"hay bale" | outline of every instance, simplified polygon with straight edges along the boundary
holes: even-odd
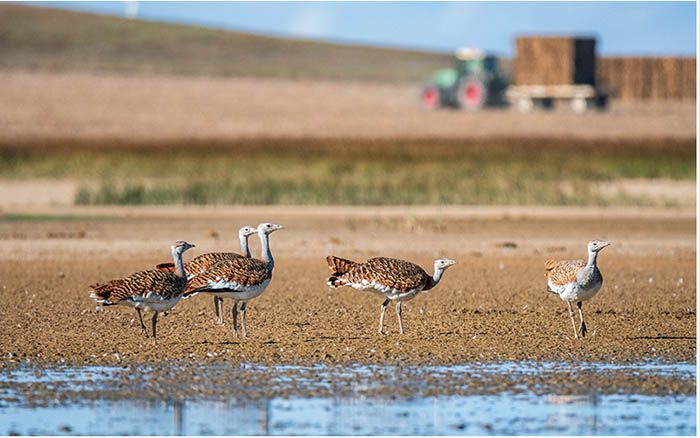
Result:
[[[559,37],[550,37],[532,36],[516,38],[516,57],[514,62],[513,81],[516,85],[544,85],[595,84],[596,65],[595,60],[595,39],[591,38]]]

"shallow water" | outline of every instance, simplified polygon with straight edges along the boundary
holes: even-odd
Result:
[[[449,395],[423,396],[417,388],[415,396],[392,396],[394,390],[405,382],[392,380],[399,369],[395,366],[306,367],[245,365],[234,369],[239,373],[262,373],[267,384],[274,387],[299,386],[309,390],[327,389],[332,380],[338,392],[329,396],[247,397],[241,386],[223,386],[230,388],[213,398],[192,396],[143,399],[127,397],[89,399],[84,391],[110,391],[117,377],[124,369],[108,367],[37,369],[18,369],[1,373],[0,434],[62,434],[205,435],[216,434],[239,435],[328,435],[380,434],[384,435],[547,434],[570,435],[696,435],[695,415],[696,401],[694,395],[662,395],[610,394],[600,388],[576,395],[543,394],[535,387],[489,394],[472,394],[462,388]],[[524,375],[540,373],[544,370],[571,367],[566,364],[502,363],[408,368],[412,387],[418,388],[427,376],[439,379],[443,376],[466,375],[486,378],[493,374]],[[669,375],[695,382],[695,366],[690,364],[621,366],[612,364],[588,364],[589,368],[636,373],[642,378],[651,375]],[[31,391],[45,391],[57,397],[41,398],[48,402],[38,406],[31,403],[25,385],[31,385]]]

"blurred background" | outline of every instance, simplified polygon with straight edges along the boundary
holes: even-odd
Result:
[[[694,2],[358,3],[31,2],[0,4],[0,208],[6,211],[28,207],[54,208],[81,205],[207,204],[222,205],[460,205],[695,206],[696,7]]]

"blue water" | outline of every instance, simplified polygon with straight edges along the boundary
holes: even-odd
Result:
[[[489,395],[462,395],[392,398],[390,385],[385,395],[337,397],[274,397],[267,399],[247,399],[232,389],[230,396],[215,400],[192,398],[177,400],[141,400],[135,399],[82,401],[76,400],[38,407],[31,406],[21,400],[0,402],[0,434],[59,435],[305,435],[512,435],[696,435],[695,396],[596,395],[593,387],[589,395],[540,395],[530,391]],[[38,372],[27,369],[16,370],[0,376],[0,382],[21,384],[38,382],[57,392],[81,388],[109,386],[110,376],[119,369],[93,367],[57,369]],[[529,364],[504,363],[442,367],[417,367],[431,372],[433,376],[443,373],[536,372]],[[615,369],[623,369],[638,373],[673,374],[695,379],[695,365],[652,365],[626,368],[608,364]],[[396,367],[388,366],[343,367],[342,372],[354,377],[352,385],[366,386],[366,378],[379,372],[390,374]],[[293,382],[311,387],[325,385],[323,372],[341,372],[331,367],[314,367],[324,369],[316,381]],[[291,384],[288,378],[277,377],[270,382],[274,385]],[[4,398],[18,395],[6,387],[1,393]],[[262,366],[246,366],[247,371],[254,367],[266,371]],[[277,367],[282,370],[288,375],[290,367]],[[306,367],[291,367],[303,371]]]

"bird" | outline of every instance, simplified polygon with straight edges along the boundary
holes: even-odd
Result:
[[[440,281],[445,270],[457,262],[450,259],[437,259],[434,263],[434,273],[431,277],[419,266],[411,262],[399,259],[383,257],[372,258],[363,263],[360,263],[334,256],[327,256],[326,261],[333,273],[326,283],[333,288],[347,286],[362,290],[367,290],[386,296],[385,300],[381,305],[381,309],[379,325],[379,333],[383,334],[383,325],[386,308],[391,301],[396,301],[396,313],[398,318],[400,334],[404,334],[401,305],[403,301],[412,300],[419,292],[426,292],[436,286]]]
[[[250,258],[251,254],[248,243],[248,237],[258,232],[257,228],[247,225],[240,228],[238,234],[241,249],[240,253],[226,252],[215,252],[202,254],[193,258],[190,262],[185,265],[185,270],[188,280],[199,274],[203,273],[212,266],[222,260],[230,258],[245,257]],[[214,299],[214,308],[217,324],[224,325],[223,312],[223,299],[215,294]],[[166,263],[157,264],[158,269],[169,271],[174,271],[174,264],[170,262]]]
[[[599,240],[593,240],[588,243],[588,260],[571,260],[557,261],[550,259],[545,262],[545,275],[547,279],[547,290],[551,293],[558,294],[561,299],[567,302],[569,315],[574,331],[574,336],[578,339],[578,332],[575,321],[572,307],[572,303],[576,301],[581,322],[580,329],[581,337],[586,337],[587,330],[582,311],[582,302],[590,299],[598,293],[603,283],[603,277],[597,265],[598,252],[611,244],[607,241]]]
[[[196,246],[184,241],[177,241],[171,248],[171,252],[176,269],[172,272],[157,269],[137,272],[124,279],[111,280],[105,284],[90,285],[91,291],[90,297],[102,306],[123,305],[135,308],[138,315],[142,333],[148,338],[148,331],[143,320],[142,311],[152,311],[152,341],[156,346],[156,326],[158,314],[172,309],[182,297],[187,284],[187,280],[183,265],[182,256],[185,251]]]
[[[275,231],[283,229],[282,225],[271,223],[261,223],[256,229],[261,242],[261,259],[240,257],[224,259],[216,263],[203,272],[190,279],[184,293],[186,297],[200,293],[209,293],[222,298],[229,298],[234,300],[232,311],[234,337],[238,337],[237,324],[238,302],[241,302],[242,329],[242,336],[247,338],[246,317],[246,307],[248,301],[261,295],[266,289],[271,281],[274,267],[274,261],[269,244],[269,234]]]

